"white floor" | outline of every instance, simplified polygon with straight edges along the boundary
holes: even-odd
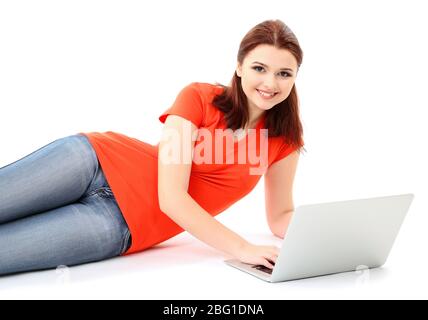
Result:
[[[343,299],[399,299],[427,298],[428,277],[425,271],[426,263],[424,246],[426,234],[409,231],[416,226],[410,226],[413,222],[410,218],[406,226],[402,229],[387,262],[383,267],[362,272],[352,272],[273,284],[268,283],[226,265],[222,262],[227,257],[193,238],[188,233],[184,233],[156,247],[134,255],[68,268],[0,277],[0,299],[7,299],[194,299]],[[241,231],[246,238],[256,243],[273,243],[280,244],[280,240],[270,236],[268,232],[263,232]],[[234,218],[224,216],[220,218],[224,223],[235,224],[240,215],[236,214]]]
[[[177,299],[247,299],[251,300],[270,299],[427,299],[428,276],[426,270],[428,263],[426,246],[428,242],[427,223],[427,206],[425,188],[413,188],[416,195],[396,240],[386,263],[383,267],[362,272],[352,272],[293,281],[271,284],[226,265],[223,261],[228,257],[199,241],[186,232],[179,235],[151,249],[129,256],[74,267],[20,274],[0,277],[0,299]],[[257,244],[273,244],[280,246],[282,240],[271,235],[264,216],[263,189],[262,180],[251,193],[221,214],[217,216],[218,220],[251,242]],[[317,197],[308,193],[304,197],[297,196],[296,205],[321,202],[332,199],[327,196]],[[338,200],[358,197],[340,194],[339,190],[335,190]]]
[[[0,299],[192,299],[334,299],[394,299],[398,298],[411,299],[428,298],[427,252],[428,236],[427,228],[428,222],[428,207],[425,180],[420,174],[422,166],[409,168],[409,180],[371,179],[370,183],[358,182],[357,177],[348,176],[342,184],[338,176],[325,187],[322,179],[305,175],[310,168],[304,157],[301,164],[304,174],[296,180],[295,205],[334,201],[413,192],[415,197],[386,263],[382,268],[374,269],[361,273],[353,272],[274,284],[268,283],[226,265],[223,261],[228,257],[206,245],[185,232],[151,249],[132,255],[70,268],[27,273],[0,277]],[[263,179],[252,192],[217,217],[218,220],[251,242],[257,244],[280,244],[282,240],[271,235],[265,219],[264,206]],[[376,175],[376,167],[364,175]],[[396,171],[394,179],[399,175]]]

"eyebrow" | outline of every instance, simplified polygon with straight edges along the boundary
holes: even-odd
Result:
[[[269,67],[265,64],[257,61],[254,61],[253,64],[254,64],[256,63],[261,65],[267,68]],[[289,71],[294,72],[291,68],[282,68],[279,70],[285,70]]]

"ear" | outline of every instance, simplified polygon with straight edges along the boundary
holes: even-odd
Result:
[[[242,76],[242,68],[240,64],[239,65],[239,61],[237,64],[236,71],[237,76],[240,77]]]

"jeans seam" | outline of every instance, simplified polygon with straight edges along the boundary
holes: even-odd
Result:
[[[87,197],[92,196],[96,194],[100,196],[100,197],[107,198],[113,198],[114,195],[109,187],[100,187],[96,189],[91,191],[91,192],[86,195]]]
[[[92,191],[86,196],[88,197],[93,196],[95,195],[101,198],[109,199],[114,201],[117,206],[117,202],[111,189],[109,186],[103,186]],[[129,249],[131,234],[129,229],[125,221],[123,221],[125,224],[126,228],[124,236],[122,238],[121,242],[119,255],[123,254],[127,249]],[[116,217],[114,213],[107,209],[107,211],[111,219],[116,220]]]
[[[121,251],[120,249],[120,254],[123,254],[128,248],[128,246],[130,238],[130,230],[127,228],[125,232],[125,235],[123,241],[122,239]]]

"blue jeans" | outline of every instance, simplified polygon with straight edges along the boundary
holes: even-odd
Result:
[[[130,232],[106,179],[96,155],[88,139],[83,135],[77,134],[55,140],[21,159],[0,168],[0,275],[28,271],[55,268],[61,265],[69,266],[103,260],[123,254],[131,245]]]

